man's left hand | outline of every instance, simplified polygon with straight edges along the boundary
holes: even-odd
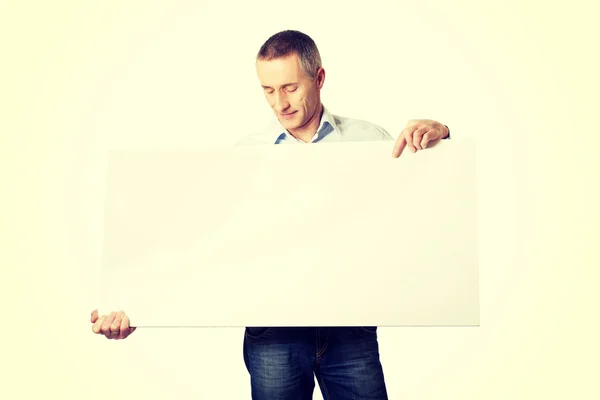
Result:
[[[449,134],[448,128],[439,122],[425,119],[426,120],[410,120],[397,139],[394,146],[392,156],[397,159],[402,153],[405,147],[408,147],[411,152],[415,153],[416,151],[425,149],[429,144],[447,138]]]

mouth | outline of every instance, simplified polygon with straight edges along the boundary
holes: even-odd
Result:
[[[294,111],[290,113],[286,113],[284,114],[282,113],[280,114],[281,118],[286,119],[290,119],[294,116],[297,111]]]

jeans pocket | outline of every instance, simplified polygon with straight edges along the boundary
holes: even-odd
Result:
[[[268,327],[246,327],[245,331],[245,335],[250,338],[253,339],[259,339],[267,334],[272,328]]]

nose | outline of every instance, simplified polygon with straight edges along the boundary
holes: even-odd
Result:
[[[284,94],[278,93],[276,92],[275,96],[275,100],[273,106],[274,110],[280,113],[286,110],[290,106],[289,102]]]

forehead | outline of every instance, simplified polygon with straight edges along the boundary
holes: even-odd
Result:
[[[256,68],[259,79],[262,85],[274,87],[292,82],[298,82],[305,78],[300,66],[300,62],[299,58],[295,53],[284,58],[280,58],[271,60],[258,60],[256,63]]]

